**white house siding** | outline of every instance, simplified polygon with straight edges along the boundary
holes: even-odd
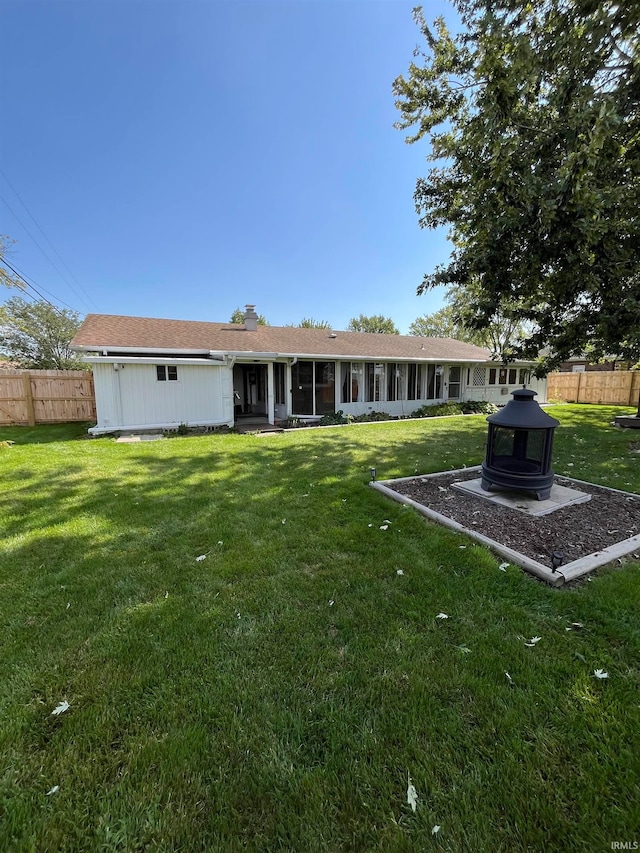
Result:
[[[475,400],[491,402],[500,406],[505,405],[512,399],[511,392],[522,387],[522,382],[519,381],[521,368],[517,368],[518,376],[518,381],[502,385],[498,384],[488,384],[489,370],[496,367],[495,363],[485,367],[477,366],[479,370],[485,369],[485,379],[483,385],[473,385],[473,375],[474,367],[470,366],[469,371],[464,370],[464,379],[466,383],[463,400]],[[547,403],[547,384],[546,379],[537,379],[532,376],[528,376],[526,385],[537,393],[536,401],[540,404]],[[467,383],[468,372],[470,381]]]
[[[157,380],[156,364],[139,364],[135,363],[117,364],[94,364],[94,378],[96,393],[98,424],[92,431],[96,433],[121,429],[168,428],[184,425],[233,425],[232,390],[232,373],[229,367],[218,365],[190,365],[177,363],[178,380]]]

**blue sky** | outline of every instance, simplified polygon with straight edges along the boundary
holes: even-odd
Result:
[[[406,146],[403,134],[392,126],[397,117],[391,92],[392,79],[407,70],[420,35],[411,18],[411,2],[224,0],[80,0],[4,0],[2,7],[3,46],[0,55],[0,231],[17,241],[7,259],[55,301],[80,311],[219,321],[227,321],[234,307],[253,302],[274,326],[300,322],[303,316],[327,320],[338,330],[360,313],[390,315],[405,334],[411,321],[442,306],[442,291],[418,298],[414,292],[422,277],[450,254],[444,234],[420,230],[413,205],[415,178],[426,173],[427,144]],[[428,21],[440,13],[452,19],[451,7],[440,0],[424,5]]]

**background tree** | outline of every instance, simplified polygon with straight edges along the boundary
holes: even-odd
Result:
[[[357,317],[351,319],[347,327],[349,331],[391,334],[399,334],[399,331],[392,320],[382,315],[378,315],[366,316],[362,314]]]
[[[313,318],[308,318],[304,317],[297,326],[301,328],[330,329],[331,325],[328,321],[320,320],[316,320]]]
[[[20,297],[14,297],[0,307],[0,350],[12,361],[26,368],[41,369],[82,369],[86,367],[70,348],[70,342],[81,323],[80,317],[76,312],[66,309],[56,309],[46,301],[28,302]]]
[[[12,270],[7,265],[5,258],[10,246],[15,242],[5,235],[0,235],[0,285],[12,288],[24,289],[24,284]]]
[[[236,324],[244,324],[245,311],[238,306],[232,313],[231,317],[229,322]],[[257,321],[258,325],[268,326],[269,324],[264,315],[258,315],[258,319]]]
[[[482,329],[473,328],[474,310],[470,305],[474,293],[480,286],[476,280],[465,287],[457,286],[449,288],[446,298],[447,304],[432,314],[417,318],[410,326],[409,333],[426,336],[447,337],[474,344],[489,349],[495,358],[505,362],[512,358],[514,350],[528,335],[526,324],[515,318],[516,310],[510,305],[508,311],[496,311],[489,325]]]
[[[566,0],[456,0],[464,30],[454,38],[440,18],[430,30],[419,8],[413,14],[426,43],[426,51],[416,53],[406,78],[398,76],[393,86],[402,130],[415,129],[406,142],[431,141],[429,160],[439,163],[417,182],[414,198],[421,227],[448,226],[453,248],[450,262],[425,275],[419,293],[443,284],[468,290],[466,324],[481,331],[503,316],[529,324],[530,334],[511,349],[514,356],[535,357],[545,346],[550,353],[541,364],[540,373],[580,352],[589,341],[598,354],[614,353],[633,362],[640,356],[640,3]]]

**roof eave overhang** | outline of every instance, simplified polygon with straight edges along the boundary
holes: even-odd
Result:
[[[388,355],[344,353],[340,354],[332,353],[291,352],[269,353],[263,353],[244,351],[224,351],[229,355],[238,359],[248,358],[253,359],[261,358],[276,359],[340,360],[347,361],[407,362],[444,363],[475,363],[479,364],[490,363],[489,358],[475,357],[448,357],[416,355]]]
[[[213,350],[186,348],[126,346],[115,346],[107,344],[83,344],[70,347],[77,352],[98,354],[91,361],[103,361],[107,358],[116,359],[135,353],[149,358],[172,357],[180,358],[191,357],[203,359],[221,360],[225,358],[258,360],[297,359],[392,362],[407,361],[428,363],[457,364],[463,363],[492,366],[497,366],[499,362],[489,357],[475,356],[445,356],[418,354],[381,355],[377,354],[290,352],[272,352],[241,350]],[[534,361],[516,360],[509,363],[515,366],[532,365]]]
[[[160,355],[193,356],[208,357],[211,351],[206,349],[149,347],[133,346],[115,346],[110,344],[72,345],[71,349],[78,352],[93,352],[105,354],[113,354],[142,353],[151,356]]]
[[[120,355],[110,355],[108,356],[88,356],[83,359],[86,363],[93,364],[143,364],[147,365],[151,364],[155,365],[168,364],[177,365],[224,366],[228,363],[224,357],[218,358],[211,358],[156,356],[152,358],[141,356],[140,357]]]

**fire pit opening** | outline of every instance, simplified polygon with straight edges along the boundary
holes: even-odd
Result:
[[[499,412],[486,418],[489,424],[486,458],[483,464],[481,486],[486,492],[493,488],[534,492],[539,501],[549,499],[554,479],[554,473],[551,467],[551,460],[554,432],[560,422],[545,413],[534,399],[536,392],[524,387],[511,392],[513,399]]]

